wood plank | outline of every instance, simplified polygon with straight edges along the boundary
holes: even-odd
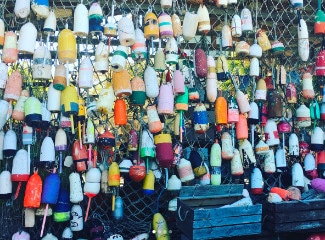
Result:
[[[295,232],[309,230],[320,230],[325,228],[325,220],[318,220],[316,221],[307,221],[301,222],[281,223],[277,223],[266,221],[264,225],[266,228],[276,233],[287,232]]]
[[[266,209],[271,211],[272,212],[285,212],[289,213],[290,212],[303,211],[319,209],[325,209],[325,199],[317,199],[315,200],[295,201],[286,201],[278,203],[269,203],[267,202],[264,204]]]
[[[226,196],[228,197],[223,196],[221,197],[203,198],[180,199],[182,201],[189,206],[194,208],[197,207],[197,208],[202,207],[211,207],[215,208],[229,204],[233,203],[242,198],[242,196]]]
[[[217,217],[217,216],[221,218],[233,216],[246,216],[251,215],[262,214],[262,208],[261,204],[257,204],[257,205],[242,207],[229,207],[225,208],[207,209],[202,209],[194,210],[194,215],[193,219],[194,221],[210,219]]]
[[[213,218],[205,220],[193,221],[193,229],[204,228],[226,226],[232,225],[232,226],[250,223],[257,223],[261,222],[262,214],[257,214],[259,215],[238,216],[224,217],[216,216]]]
[[[251,224],[246,224],[230,226],[216,227],[210,228],[196,229],[193,234],[193,240],[214,239],[228,237],[240,236],[251,235],[260,234],[261,232],[261,223],[253,223]]]
[[[325,211],[320,209],[319,210],[315,210],[301,211],[293,212],[289,214],[286,212],[279,213],[281,212],[279,212],[274,214],[273,217],[274,218],[274,222],[279,223],[295,222],[306,221],[322,220],[323,218],[325,221]]]
[[[226,195],[224,196],[233,195],[238,195],[242,196],[242,193],[244,186],[243,184],[229,184],[225,185],[221,185],[217,186],[210,185],[206,185],[200,186],[202,185],[192,186],[183,186],[180,191],[180,198],[186,198],[190,197],[190,198],[206,196],[211,196]]]

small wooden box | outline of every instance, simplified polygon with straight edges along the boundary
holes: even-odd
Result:
[[[270,230],[276,233],[287,232],[293,232],[311,230],[324,230],[325,226],[325,199],[314,199],[312,200],[288,201],[277,203],[268,203],[263,204],[263,213],[265,221],[263,224],[263,228]]]
[[[231,185],[210,186],[212,185],[198,186],[182,187],[177,204],[177,226],[184,235],[189,239],[213,239],[238,236],[252,235],[261,233],[262,205],[260,204],[251,206],[235,207],[228,207],[220,208],[220,207],[234,202],[243,198],[242,194],[243,186],[242,184],[237,184]]]

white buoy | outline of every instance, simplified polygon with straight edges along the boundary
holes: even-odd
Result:
[[[302,167],[300,164],[301,163],[294,163],[292,167],[292,186],[302,188],[304,187],[304,175]]]
[[[22,26],[19,32],[19,37],[17,45],[17,48],[20,53],[32,54],[34,53],[37,36],[37,30],[35,26],[30,21]]]

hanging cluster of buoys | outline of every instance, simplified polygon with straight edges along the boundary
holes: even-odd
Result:
[[[166,189],[177,194],[183,185],[191,185],[195,179],[202,185],[222,185],[222,165],[229,163],[231,175],[237,179],[248,178],[251,194],[262,194],[264,190],[263,174],[284,173],[291,167],[292,186],[304,190],[305,178],[314,179],[322,178],[325,167],[324,132],[318,122],[325,119],[325,103],[320,107],[315,99],[312,72],[304,72],[301,78],[302,88],[300,100],[294,81],[287,84],[285,66],[277,66],[270,81],[262,75],[259,60],[267,51],[275,59],[284,54],[284,44],[277,39],[276,24],[274,28],[275,40],[271,43],[266,32],[258,27],[257,18],[258,0],[256,6],[256,25],[254,30],[251,11],[246,7],[234,14],[229,22],[227,14],[220,35],[220,53],[217,57],[209,54],[209,44],[206,37],[211,29],[209,10],[200,0],[197,12],[186,11],[183,16],[166,13],[170,9],[176,7],[171,0],[161,0],[162,12],[158,17],[150,7],[144,17],[143,27],[138,20],[134,23],[130,16],[123,15],[117,24],[114,19],[114,0],[111,9],[111,17],[103,25],[104,15],[99,2],[94,2],[88,8],[81,2],[75,8],[73,30],[67,26],[59,32],[57,43],[57,59],[52,59],[48,40],[57,29],[55,12],[50,10],[48,1],[42,0],[27,1],[17,0],[13,11],[17,18],[27,18],[31,9],[40,19],[45,19],[42,31],[47,37],[46,44],[40,43],[36,49],[37,31],[32,21],[23,24],[18,34],[12,30],[5,31],[4,21],[0,20],[0,44],[3,48],[0,66],[0,88],[4,90],[4,96],[0,103],[0,128],[8,127],[7,132],[0,131],[0,159],[12,160],[12,169],[5,168],[0,175],[0,198],[9,198],[13,193],[13,182],[18,182],[15,200],[18,196],[21,183],[26,182],[23,204],[26,228],[35,226],[36,209],[45,204],[40,238],[43,234],[49,209],[53,209],[53,221],[58,222],[71,222],[62,234],[62,239],[72,239],[73,233],[83,231],[85,222],[93,226],[89,239],[103,239],[104,230],[102,225],[90,216],[91,200],[101,193],[111,194],[111,212],[115,220],[123,220],[123,199],[118,193],[124,177],[129,181],[142,182],[144,196],[153,195],[156,191],[154,182],[162,176],[160,169],[165,168]],[[183,153],[182,145],[192,143],[186,137],[184,112],[188,112],[189,106],[193,106],[193,113],[190,117],[195,134],[206,134],[212,125],[217,125],[218,135],[211,144],[209,156],[205,156],[199,149],[192,149],[187,156]],[[238,58],[250,57],[250,75],[254,80],[252,93],[242,91],[230,70],[225,50],[232,50]],[[30,87],[15,64],[19,59],[19,53],[32,55],[32,76],[34,80],[48,81],[46,96],[41,101],[32,94]],[[301,61],[309,61],[309,37],[306,23],[300,15],[300,9],[304,7],[302,0],[291,0],[291,5],[298,13],[297,51]],[[76,38],[86,38],[90,34],[103,36],[95,48],[94,57],[78,55]],[[154,213],[152,227],[157,239],[170,239],[167,223],[161,213]],[[110,75],[96,99],[90,101],[89,90],[93,88],[95,72]],[[116,128],[126,129],[130,122],[132,127],[128,133],[127,154],[119,156],[119,141]],[[315,19],[314,34],[325,35],[325,16],[319,0]],[[51,123],[53,115],[60,117],[54,140],[49,134],[42,139],[35,139],[36,129],[48,130],[55,127]],[[269,193],[274,201],[293,199],[293,191],[273,187]],[[182,44],[193,40],[198,33],[202,35],[199,45],[189,57],[181,48]],[[316,59],[316,76],[325,76],[325,51],[323,46]],[[134,76],[130,75],[129,58],[133,59],[136,65],[149,59],[154,54],[152,66],[148,61],[142,74],[136,70]],[[36,141],[41,143],[38,163],[32,162],[30,148]],[[65,168],[73,169],[69,175],[69,190],[61,186],[61,175]],[[310,128],[313,123],[311,140],[297,137],[296,130]],[[79,59],[77,78],[74,85],[71,79],[69,66]],[[236,0],[215,0],[217,8],[225,8],[237,4]],[[231,80],[234,86],[234,92],[218,89],[219,83]],[[41,168],[50,166],[51,172],[42,180],[36,167]],[[15,132],[12,128],[12,120],[23,123],[22,132]],[[254,43],[250,45],[245,40],[246,33],[255,31]],[[173,133],[162,119],[174,117]],[[169,202],[168,210],[177,211],[176,197]],[[205,83],[205,92],[198,92],[197,78]],[[99,131],[94,121],[99,119],[107,125]],[[207,110],[207,105],[214,106],[214,122]],[[130,111],[140,111],[138,119],[130,119]],[[85,195],[88,199],[87,210],[80,207]],[[295,107],[295,113],[285,111],[287,103]],[[111,46],[111,38],[119,39],[119,46]],[[52,233],[48,232],[43,239],[57,239]],[[18,149],[17,139],[21,135],[23,147]],[[108,239],[123,239],[122,235],[115,235]],[[29,234],[23,231],[13,234],[21,236]],[[80,92],[87,93],[87,99],[82,98]],[[108,122],[108,115],[113,117],[113,123]],[[149,234],[143,234],[141,239],[147,239]],[[158,40],[159,44],[156,50],[154,42]],[[72,139],[71,149],[67,142]],[[295,163],[288,165],[289,159]],[[169,174],[168,169],[176,169]],[[30,167],[35,167],[33,174]]]

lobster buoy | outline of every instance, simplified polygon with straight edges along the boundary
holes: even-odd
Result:
[[[45,178],[42,191],[41,203],[52,204],[56,204],[58,199],[59,194],[60,186],[61,181],[59,175],[55,173],[51,173]]]
[[[174,94],[177,95],[181,95],[185,93],[185,82],[184,77],[182,73],[179,69],[179,65],[177,63],[176,66],[176,70],[174,71],[173,80],[173,86]]]
[[[168,179],[167,190],[172,191],[177,191],[181,189],[181,183],[182,183],[180,179],[174,174]]]
[[[4,36],[4,42],[2,54],[2,61],[5,63],[13,63],[17,61],[18,59],[17,39],[17,35],[12,31],[7,31]]]
[[[61,90],[60,91],[64,90],[67,84],[66,71],[67,71],[65,66],[62,64],[60,64],[56,66],[53,80],[52,89],[53,87],[57,90]]]
[[[170,166],[173,162],[174,158],[171,135],[169,134],[164,134],[162,133],[155,136],[154,137],[154,143],[156,147],[156,157],[160,166],[164,168],[170,167]]]
[[[131,80],[131,87],[132,93],[130,96],[130,102],[132,103],[130,104],[143,106],[145,103],[146,97],[145,84],[143,80],[140,77],[136,76]]]
[[[148,106],[147,109],[148,122],[149,130],[152,133],[156,133],[161,131],[163,127],[159,117],[158,114],[157,110],[155,105],[150,105],[152,106]]]
[[[5,37],[5,29],[4,22],[1,18],[0,20],[0,46],[2,47],[4,45]]]
[[[262,194],[263,192],[264,183],[261,171],[260,170],[260,169],[255,167],[252,172],[251,177],[251,190],[252,194]]]
[[[281,42],[277,40],[276,40],[272,42],[272,51],[274,55],[279,55],[283,54],[285,47],[284,49],[284,44]]]
[[[255,99],[258,101],[266,101],[267,89],[265,80],[262,78],[260,78],[257,83],[255,94]]]
[[[162,48],[158,48],[155,54],[154,59],[154,69],[159,72],[164,72],[166,68],[165,59],[165,54]]]
[[[297,135],[295,133],[291,133],[289,137],[289,150],[288,154],[291,156],[299,156],[299,141]]]
[[[86,174],[84,188],[83,187],[84,193],[87,197],[88,195],[89,200],[87,209],[86,211],[85,222],[87,221],[90,204],[91,199],[97,195],[100,191],[101,172],[98,168],[94,167],[93,167],[89,169]]]
[[[86,171],[87,167],[86,163],[88,159],[88,156],[86,148],[84,145],[80,145],[80,141],[78,140],[77,140],[73,143],[72,150],[72,157],[76,166],[76,169],[79,173],[80,172]]]
[[[84,4],[80,3],[78,3],[74,11],[74,24],[73,31],[75,35],[80,37],[84,37],[88,36],[89,30],[88,11],[88,10]]]
[[[200,153],[196,150],[191,150],[190,157],[189,155],[189,160],[191,163],[193,170],[194,174],[196,177],[200,177],[206,174],[207,172],[207,170],[204,164],[204,161]]]
[[[41,146],[40,159],[41,162],[50,162],[50,163],[55,161],[55,146],[53,141],[52,138],[47,136],[48,137],[45,137],[43,141]]]
[[[250,48],[249,44],[245,41],[241,41],[237,43],[236,42],[235,51],[239,56],[244,57],[248,56]]]
[[[315,70],[316,76],[325,76],[325,50],[322,49],[317,55],[316,58],[316,65]]]
[[[250,76],[256,76],[256,77],[260,75],[259,60],[255,57],[253,57],[250,61]]]
[[[229,79],[230,77],[229,69],[227,60],[225,56],[224,55],[220,55],[217,59],[216,65],[217,75],[217,79],[221,81],[224,81]]]
[[[301,164],[296,162],[296,163],[293,164],[292,169],[292,186],[300,188],[303,188],[304,186],[304,175],[302,167],[303,166],[299,165]]]
[[[233,158],[234,154],[234,149],[232,143],[232,139],[231,135],[227,132],[223,132],[221,138],[222,149],[221,153],[222,159],[229,160],[231,160]]]
[[[259,110],[257,105],[256,102],[251,102],[250,105],[251,109],[248,113],[248,119],[247,119],[249,124],[257,124],[259,121]]]
[[[146,195],[151,195],[153,194],[155,190],[154,189],[155,177],[153,171],[150,169],[148,173],[146,175],[143,182],[143,193]]]
[[[7,121],[7,113],[9,109],[9,104],[8,102],[4,100],[0,100],[0,129],[2,129],[6,123]],[[16,119],[16,116],[21,114],[19,114],[17,114],[14,109],[13,114],[15,115],[11,116],[14,118],[12,119]],[[18,104],[14,105],[17,106],[17,105]],[[22,113],[22,114],[23,115],[25,114]],[[23,121],[23,116],[22,118]],[[23,108],[22,111],[23,112]]]
[[[96,108],[99,113],[106,114],[111,113],[112,111],[115,99],[113,87],[111,83],[107,83],[106,88],[103,88],[99,94],[99,96],[98,100],[96,104]],[[87,114],[89,117],[88,111],[87,109]]]
[[[97,2],[93,2],[90,7],[88,14],[89,18],[89,30],[91,33],[102,32],[103,32],[103,26],[101,25],[103,20],[103,14],[102,9],[99,3]]]
[[[3,160],[4,159],[3,152],[4,144],[4,140],[5,134],[3,130],[1,130],[0,133],[0,160]]]
[[[304,8],[303,7],[303,0],[290,0],[290,1],[292,8],[293,8],[297,10]]]
[[[281,172],[281,170],[287,167],[286,157],[285,150],[281,148],[278,148],[275,155],[276,165],[276,166],[278,170],[276,171]]]
[[[321,151],[324,147],[324,134],[323,130],[319,127],[316,127],[312,130],[311,139],[310,149],[314,151]]]
[[[267,154],[270,148],[269,147],[261,138],[260,141],[259,141],[257,145],[256,143],[255,150],[256,154],[259,155],[263,155]]]
[[[191,163],[191,162],[184,158],[181,158],[178,165],[177,166],[177,171],[180,178],[181,182],[188,182],[194,180],[195,176],[194,177],[193,169]]]
[[[266,124],[265,127],[264,132],[265,130],[265,136],[266,142],[268,145],[269,146],[274,146],[279,144],[280,143],[279,136],[276,123],[274,120],[268,119]]]
[[[17,182],[28,181],[30,172],[30,168],[28,158],[28,153],[26,150],[22,149],[18,150],[13,160],[12,172],[11,176],[11,180]]]
[[[96,46],[95,55],[95,59],[94,68],[96,72],[99,72],[104,73],[108,71],[109,64],[108,61],[108,55],[109,57],[108,48],[106,44],[105,45],[102,41]]]
[[[47,107],[50,112],[59,112],[61,107],[60,105],[61,91],[57,90],[53,87],[53,83],[51,83],[48,89],[48,92]]]
[[[242,9],[241,14],[242,31],[244,32],[247,31],[251,31],[253,30],[252,19],[251,11],[245,7],[245,8]]]
[[[71,209],[71,214],[70,225],[71,231],[76,232],[82,231],[83,229],[83,222],[84,224],[83,217],[83,213],[82,209],[80,205],[74,204]]]
[[[244,172],[244,171],[241,158],[239,153],[238,149],[234,149],[233,159],[232,157],[231,162],[231,174],[235,176],[241,176]]]
[[[171,18],[167,13],[163,12],[162,12],[158,18],[159,34],[160,38],[163,39],[168,38],[172,38],[173,36],[173,31]]]
[[[113,55],[111,62],[111,66],[113,71],[116,72],[120,72],[124,70],[126,65],[126,61],[128,57],[127,51],[127,47],[122,45],[119,45],[114,52]]]
[[[42,103],[35,97],[31,96],[25,101],[24,105],[25,121],[28,126],[33,127],[38,127],[40,124],[42,120]]]
[[[29,0],[16,0],[14,10],[14,14],[15,12],[16,17],[21,18],[27,18],[30,13],[30,7],[31,1]]]
[[[222,157],[222,153],[221,148],[218,142],[219,141],[215,141],[211,148],[210,155],[211,176],[211,184],[214,185],[220,185],[221,183],[221,169]]]
[[[33,11],[38,17],[43,18],[47,18],[49,14],[49,0],[33,0],[32,3],[31,7]]]
[[[206,34],[210,31],[211,27],[209,13],[205,5],[201,4],[200,5],[197,12],[198,18],[198,31],[203,33]]]
[[[5,89],[8,78],[8,66],[4,63],[0,62],[0,87],[1,89]]]
[[[115,200],[115,206],[112,216],[113,214],[113,216],[115,220],[119,220],[123,219],[124,213],[124,204],[122,198],[119,196],[117,196]]]
[[[239,114],[239,119],[237,123],[235,124],[236,126],[236,138],[240,140],[241,139],[247,139],[248,137],[248,129],[247,120],[244,114],[240,113],[242,114]]]
[[[311,153],[307,153],[304,158],[304,168],[307,176],[313,176],[315,171],[316,171],[316,162],[314,157]],[[320,164],[320,169],[317,169],[321,171],[323,166],[324,165]],[[318,168],[318,165],[317,166]]]
[[[306,106],[305,104],[301,104],[296,110],[296,114],[297,126],[300,127],[307,127],[311,126],[311,122],[310,111]]]
[[[262,29],[258,29],[256,35],[257,33],[257,39],[258,43],[262,49],[263,52],[270,50],[272,47],[270,42],[266,34]]]
[[[226,99],[222,96],[218,96],[215,103],[215,120],[216,124],[226,124],[228,123],[227,108],[227,103]]]
[[[179,17],[175,12],[171,17],[173,30],[174,37],[177,38],[181,36],[183,32],[182,27],[181,21]]]
[[[303,82],[302,96],[306,99],[314,99],[315,95],[314,88],[313,89],[312,75],[309,73],[304,73],[302,78]]]
[[[52,67],[52,61],[50,51],[44,46],[39,46],[35,51],[33,57],[32,73],[34,79],[40,79],[47,80],[51,79]]]
[[[249,52],[249,56],[252,57],[260,58],[262,55],[262,47],[261,49],[260,45],[257,44],[257,40],[256,38],[254,42],[250,47]]]
[[[187,11],[185,14],[183,22],[183,37],[185,41],[189,41],[193,38],[195,37],[198,25],[199,18],[197,14]]]
[[[217,91],[216,70],[215,68],[216,64],[214,59],[212,56],[208,56],[207,59],[208,72],[207,76],[206,85],[206,92],[207,98],[211,103],[214,102],[215,102],[217,95]]]
[[[150,40],[151,38],[153,39],[157,39],[159,36],[159,32],[158,19],[156,15],[152,12],[150,11],[145,15],[144,22],[144,35],[146,39]]]
[[[242,112],[242,114],[250,111],[251,110],[250,105],[247,98],[243,92],[238,89],[236,92],[236,98],[240,112],[241,114]]]
[[[295,84],[291,82],[291,83],[288,84],[286,88],[286,98],[289,104],[290,103],[297,103],[297,90]]]
[[[147,67],[144,73],[144,78],[146,93],[147,97],[152,98],[153,98],[157,97],[159,93],[159,89],[157,76],[155,71],[152,67],[148,66]]]
[[[10,239],[15,240],[30,240],[30,234],[24,231],[21,231],[21,230],[13,234],[12,238]]]
[[[160,239],[166,239],[166,240],[170,239],[170,237],[167,223],[163,216],[159,213],[155,213],[153,217],[152,223],[153,229],[154,233],[155,231],[155,236],[157,240]]]
[[[33,175],[29,178],[27,183],[24,198],[24,207],[27,208],[38,208],[40,207],[42,191],[42,180],[37,171],[35,171]]]
[[[43,29],[44,32],[49,35],[54,35],[55,31],[56,31],[57,23],[56,16],[53,10],[51,12],[50,10],[48,17],[45,19]]]
[[[79,74],[78,83],[79,88],[88,89],[93,87],[93,69],[91,61],[89,57],[88,56],[82,60],[80,64],[79,70]]]
[[[298,53],[302,61],[307,61],[309,57],[309,51],[310,53],[309,44],[309,35],[306,22],[301,18],[299,23],[298,26]]]
[[[131,46],[134,44],[135,40],[135,31],[134,27],[133,22],[130,18],[126,17],[122,17],[118,22],[118,31],[119,41],[121,45],[126,46]]]
[[[64,64],[69,63],[73,63],[75,62],[77,58],[76,39],[72,31],[66,28],[62,30],[59,34],[58,39],[58,59],[60,63]]]
[[[233,42],[232,37],[231,30],[228,24],[225,24],[222,28],[221,45],[224,48],[229,48],[233,46]]]
[[[63,188],[60,187],[58,198],[56,205],[54,207],[53,220],[56,222],[65,222],[69,220],[70,220],[70,212],[71,208],[69,199],[69,195],[68,191]]]
[[[268,173],[269,174],[275,173],[276,171],[276,166],[275,161],[274,152],[273,150],[269,150],[265,157],[264,164],[264,172]]]
[[[18,51],[21,53],[32,54],[34,53],[37,35],[37,29],[30,21],[22,26],[19,32],[19,39],[17,45]]]
[[[249,164],[255,164],[256,162],[256,160],[252,145],[251,144],[247,139],[245,139],[240,143],[239,147],[239,151],[241,158],[241,160],[242,158],[244,165],[247,157],[247,161],[249,161],[248,165]]]
[[[267,113],[269,118],[280,118],[282,115],[282,97],[279,92],[275,89],[270,89],[267,93],[267,100],[268,104]]]
[[[11,129],[7,131],[4,137],[3,150],[4,157],[7,158],[14,157],[17,151],[17,137],[16,132]]]
[[[127,123],[127,109],[125,101],[122,99],[116,99],[114,107],[114,119],[115,125],[121,126],[125,126]]]
[[[196,133],[202,134],[206,132],[207,131],[209,127],[208,116],[206,109],[206,108],[203,103],[198,103],[195,107],[194,109],[193,118],[194,129]]]
[[[116,97],[119,97],[130,96],[132,92],[130,80],[130,76],[127,70],[125,69],[121,70],[123,71],[117,72],[113,72],[113,77],[112,77],[114,93]]]
[[[137,61],[138,60],[142,61],[143,60],[147,58],[147,53],[146,40],[144,36],[144,34],[140,28],[137,28],[135,31],[135,42],[132,46],[132,58]]]
[[[171,38],[168,38],[165,49],[166,55],[166,63],[169,64],[174,64],[178,63],[178,56],[179,58],[178,51],[178,46],[177,42],[174,37],[169,37]]]
[[[195,52],[195,64],[196,74],[199,78],[203,78],[207,77],[208,72],[207,57],[205,51],[202,49],[196,49]]]
[[[231,28],[231,33],[233,37],[241,37],[242,33],[242,26],[240,16],[238,14],[234,14],[233,19],[232,17]]]
[[[78,203],[82,201],[83,199],[83,193],[81,183],[80,176],[78,173],[74,172],[69,175],[70,190],[69,194],[70,202],[74,203]]]
[[[158,107],[157,105],[158,114],[166,114],[170,115],[174,114],[174,103],[173,99],[174,99],[173,87],[171,83],[161,84],[158,98]]]
[[[175,109],[180,111],[181,110],[187,111],[188,109],[189,93],[188,89],[185,84],[184,89],[185,89],[184,94],[180,95],[177,95],[175,101]]]

